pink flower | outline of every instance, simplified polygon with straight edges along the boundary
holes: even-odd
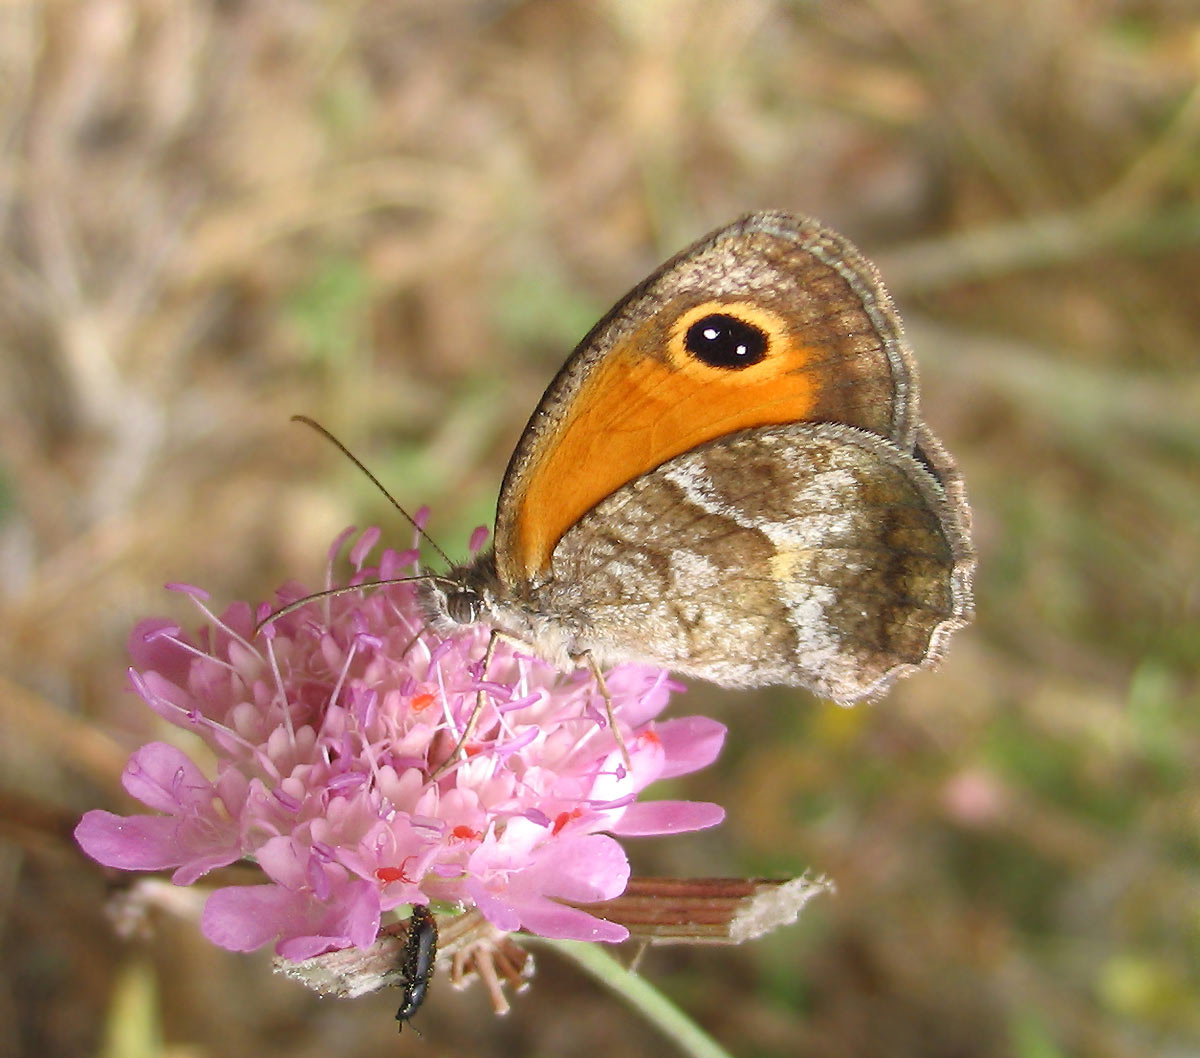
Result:
[[[189,885],[211,870],[244,859],[258,864],[269,883],[215,889],[206,905],[201,926],[210,940],[232,950],[250,950],[274,941],[276,953],[293,960],[374,941],[384,914],[402,905],[433,901],[477,908],[494,926],[552,937],[620,941],[626,929],[560,902],[600,902],[621,894],[629,877],[628,860],[614,836],[675,833],[715,825],[724,815],[718,805],[679,801],[635,802],[650,782],[702,768],[717,756],[726,729],[703,717],[656,721],[675,687],[661,671],[631,664],[606,673],[613,711],[629,755],[629,767],[606,724],[604,702],[587,672],[563,674],[501,642],[489,672],[482,672],[487,630],[471,628],[440,639],[426,627],[410,581],[312,600],[253,633],[272,607],[234,603],[218,618],[205,607],[203,591],[184,587],[208,620],[195,637],[162,618],[141,621],[130,636],[132,688],[162,717],[203,739],[216,762],[211,780],[183,751],[153,742],[133,753],[122,778],[126,791],[157,813],[124,817],[100,810],[86,813],[75,832],[83,851],[107,866],[130,870],[174,869],[174,882]],[[416,572],[417,553],[385,551],[374,569],[364,564],[380,533],[368,529],[350,551],[355,585]],[[463,760],[450,757],[482,690],[484,709]],[[277,592],[281,606],[306,596],[306,589],[291,583]],[[349,534],[349,529],[330,548],[330,567]]]

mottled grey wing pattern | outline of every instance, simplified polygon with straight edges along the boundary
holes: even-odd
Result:
[[[971,552],[965,515],[938,478],[941,447],[925,429],[920,461],[879,436],[841,425],[802,423],[743,431],[696,448],[647,473],[602,501],[565,534],[555,550],[549,579],[532,589],[529,600],[536,610],[565,617],[576,631],[576,644],[602,660],[640,659],[728,686],[800,685],[842,703],[874,697],[904,672],[936,660],[948,635],[970,619]]]

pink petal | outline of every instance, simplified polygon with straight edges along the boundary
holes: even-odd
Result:
[[[368,882],[358,881],[342,888],[335,899],[325,905],[313,903],[311,893],[289,890],[277,885],[235,886],[216,890],[209,897],[202,916],[202,931],[209,940],[230,950],[241,951],[254,950],[278,938],[275,952],[295,962],[328,951],[353,946],[367,947],[374,939],[379,927],[378,903]]]
[[[152,671],[158,672],[167,681],[180,686],[186,683],[187,674],[194,656],[162,633],[166,630],[174,630],[178,634],[178,623],[162,618],[150,618],[138,622],[131,631],[127,644],[129,654],[135,668],[143,672]]]
[[[623,848],[607,835],[592,834],[564,835],[535,849],[530,866],[511,872],[503,889],[492,891],[476,876],[468,880],[466,888],[478,908],[497,928],[510,931],[522,927],[544,936],[615,942],[626,938],[625,928],[555,902],[552,897],[580,902],[600,902],[618,896],[628,883],[629,869]],[[504,850],[483,847],[470,860],[476,870],[491,857],[502,856]]]
[[[725,818],[725,810],[719,805],[706,802],[665,800],[653,802],[637,803],[629,806],[614,825],[609,828],[611,833],[625,837],[659,835],[699,830],[718,825]]]
[[[725,726],[707,717],[700,715],[667,720],[656,724],[655,731],[662,742],[666,758],[663,770],[659,777],[664,779],[690,773],[705,767],[717,758],[723,746],[727,730]]]
[[[533,867],[514,876],[510,882],[510,890],[517,896],[535,886],[542,893],[578,902],[601,901],[611,899],[623,892],[629,878],[629,864],[623,847],[611,837],[601,834],[583,834],[576,836],[566,836],[550,843],[538,852]]]
[[[177,866],[182,860],[175,836],[179,826],[176,818],[144,815],[124,817],[103,810],[93,810],[85,814],[75,829],[75,839],[86,854],[103,865],[126,870],[157,870]]]
[[[260,846],[255,855],[259,866],[274,881],[291,890],[300,890],[307,882],[307,871],[311,857],[311,850],[304,848],[290,836],[276,836],[268,840]]]
[[[380,908],[377,891],[370,882],[359,880],[348,884],[340,893],[336,902],[317,917],[315,924],[306,935],[282,936],[275,948],[277,954],[292,961],[300,961],[328,951],[351,947],[367,947],[377,938],[380,922]]]
[[[275,885],[225,886],[214,891],[206,902],[201,921],[202,931],[209,940],[226,949],[236,951],[252,951],[272,941],[301,917],[309,901],[305,895]]]
[[[230,639],[230,632],[247,641],[252,638],[255,626],[255,619],[253,611],[249,604],[245,602],[235,602],[225,609],[220,616],[221,623],[229,630],[219,629],[217,634],[219,643],[228,643]],[[220,656],[220,650],[214,650],[210,652],[215,656]]]
[[[464,882],[464,888],[471,901],[490,923],[498,929],[505,932],[513,932],[521,928],[521,917],[515,908],[506,900],[487,891],[477,879],[469,878]]]
[[[178,684],[168,679],[157,671],[151,670],[142,673],[140,685],[136,687],[139,694],[154,711],[173,724],[191,730],[195,725],[189,721],[188,714],[194,711],[206,716],[211,712],[212,704],[197,702],[188,691]]]
[[[628,664],[615,667],[605,675],[605,681],[615,705],[619,706],[621,719],[635,728],[639,727],[653,719],[669,704],[671,691],[674,687],[664,670],[638,664]]]
[[[594,916],[578,909],[567,907],[549,900],[529,902],[519,908],[522,924],[528,931],[543,937],[612,943],[619,943],[629,938],[629,932],[626,927]]]
[[[122,778],[122,785],[129,794],[151,808],[170,813],[198,804],[208,804],[212,797],[212,787],[201,771],[182,751],[166,743],[153,742],[140,747],[127,762]]]

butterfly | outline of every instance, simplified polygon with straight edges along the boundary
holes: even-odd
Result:
[[[424,606],[435,629],[483,623],[565,670],[586,658],[593,668],[637,660],[728,687],[795,685],[842,704],[877,697],[901,676],[937,662],[951,634],[971,619],[974,558],[966,493],[951,457],[920,417],[916,369],[895,308],[876,270],[844,237],[812,219],[773,210],[751,214],[719,229],[670,259],[617,303],[583,339],[549,386],[525,428],[503,479],[491,549],[421,585]]]

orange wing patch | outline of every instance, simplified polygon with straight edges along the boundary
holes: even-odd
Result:
[[[496,555],[501,574],[508,581],[533,578],[548,567],[552,552],[562,535],[592,507],[625,484],[678,455],[708,441],[743,429],[805,420],[816,403],[823,379],[809,364],[822,362],[822,351],[788,342],[784,321],[767,311],[745,303],[712,302],[689,309],[676,320],[664,344],[661,324],[647,323],[614,349],[592,370],[554,434],[548,437],[526,472],[524,488],[517,497],[512,548]],[[683,346],[683,335],[693,322],[712,312],[732,313],[764,330],[769,339],[768,354],[761,362],[739,370],[712,367],[691,357]]]

